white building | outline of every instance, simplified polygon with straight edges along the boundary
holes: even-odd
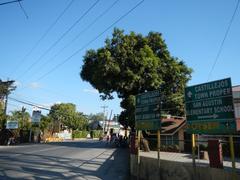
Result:
[[[233,93],[233,98],[235,111],[235,115],[237,122],[237,129],[240,130],[240,85],[236,86],[235,85],[232,89]]]

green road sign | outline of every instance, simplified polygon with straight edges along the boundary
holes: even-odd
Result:
[[[160,121],[160,103],[161,99],[160,94],[160,90],[154,90],[156,91],[152,91],[140,94],[136,96],[136,104],[135,117],[136,123],[135,125],[136,129],[141,130],[156,130],[160,129],[161,124]]]
[[[142,120],[136,121],[135,126],[137,130],[159,130],[161,126],[160,119],[155,119],[157,120]]]
[[[234,113],[234,108],[233,104],[232,91],[231,78],[220,80],[198,85],[185,88],[185,100],[186,112],[188,128],[188,132],[194,133],[205,134],[223,134],[234,133],[236,130],[236,125]]]

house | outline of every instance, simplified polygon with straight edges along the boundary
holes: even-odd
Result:
[[[186,120],[184,117],[168,116],[166,118],[162,118],[161,129],[161,145],[169,146],[170,145],[176,145],[179,147],[179,151],[184,151],[184,133],[186,126]]]
[[[240,130],[240,85],[236,86],[235,85],[232,89],[233,93],[233,99],[235,111],[235,116],[237,123],[236,121],[237,125],[237,129]]]

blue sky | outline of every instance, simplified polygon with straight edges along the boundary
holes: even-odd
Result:
[[[100,0],[89,13],[56,44],[52,49],[45,53],[54,42],[67,31],[72,24],[86,12],[86,10],[94,4],[97,0],[75,0],[70,7],[62,17],[43,39],[29,56],[25,57],[31,49],[64,9],[70,2],[70,0],[24,0],[21,3],[29,17],[27,20],[22,11],[17,3],[0,6],[0,79],[5,80],[8,78],[16,80],[18,87],[11,97],[22,100],[26,100],[47,106],[51,105],[58,102],[71,102],[77,105],[77,109],[85,114],[101,112],[103,109],[100,107],[107,104],[109,113],[112,109],[114,114],[118,114],[121,110],[119,106],[119,99],[104,102],[100,100],[99,95],[96,90],[93,89],[90,84],[81,80],[79,73],[81,69],[83,57],[87,49],[91,48],[96,49],[104,45],[104,41],[107,37],[111,37],[113,27],[96,40],[73,57],[66,63],[51,73],[39,80],[40,77],[70,56],[77,50],[82,48],[90,41],[102,32],[121,16],[142,0],[119,0],[108,13],[103,16],[93,25],[78,37],[79,38],[62,51],[61,49],[88,26],[91,22],[111,5],[116,0]],[[186,64],[193,69],[192,80],[188,83],[191,85],[206,82],[210,71],[238,0],[204,0],[200,1],[184,0],[145,0],[142,4],[114,26],[125,30],[126,33],[133,31],[146,35],[150,31],[161,32],[172,55],[185,61]],[[233,85],[240,85],[240,80],[239,75],[240,63],[239,59],[240,55],[240,38],[239,34],[240,30],[240,10],[238,9],[222,51],[212,74],[210,80],[215,80],[231,76]],[[13,101],[9,101],[8,111],[21,108],[22,104]],[[28,72],[27,69],[35,62],[37,62]],[[24,105],[31,112],[31,107]],[[8,0],[0,0],[1,3]],[[53,57],[57,54],[56,58]]]

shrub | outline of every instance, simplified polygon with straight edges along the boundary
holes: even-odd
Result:
[[[75,138],[86,138],[88,134],[88,131],[83,131],[75,130],[74,132],[73,130],[72,137]]]
[[[103,133],[102,135],[102,130],[92,130],[92,138],[98,138],[102,137]]]

